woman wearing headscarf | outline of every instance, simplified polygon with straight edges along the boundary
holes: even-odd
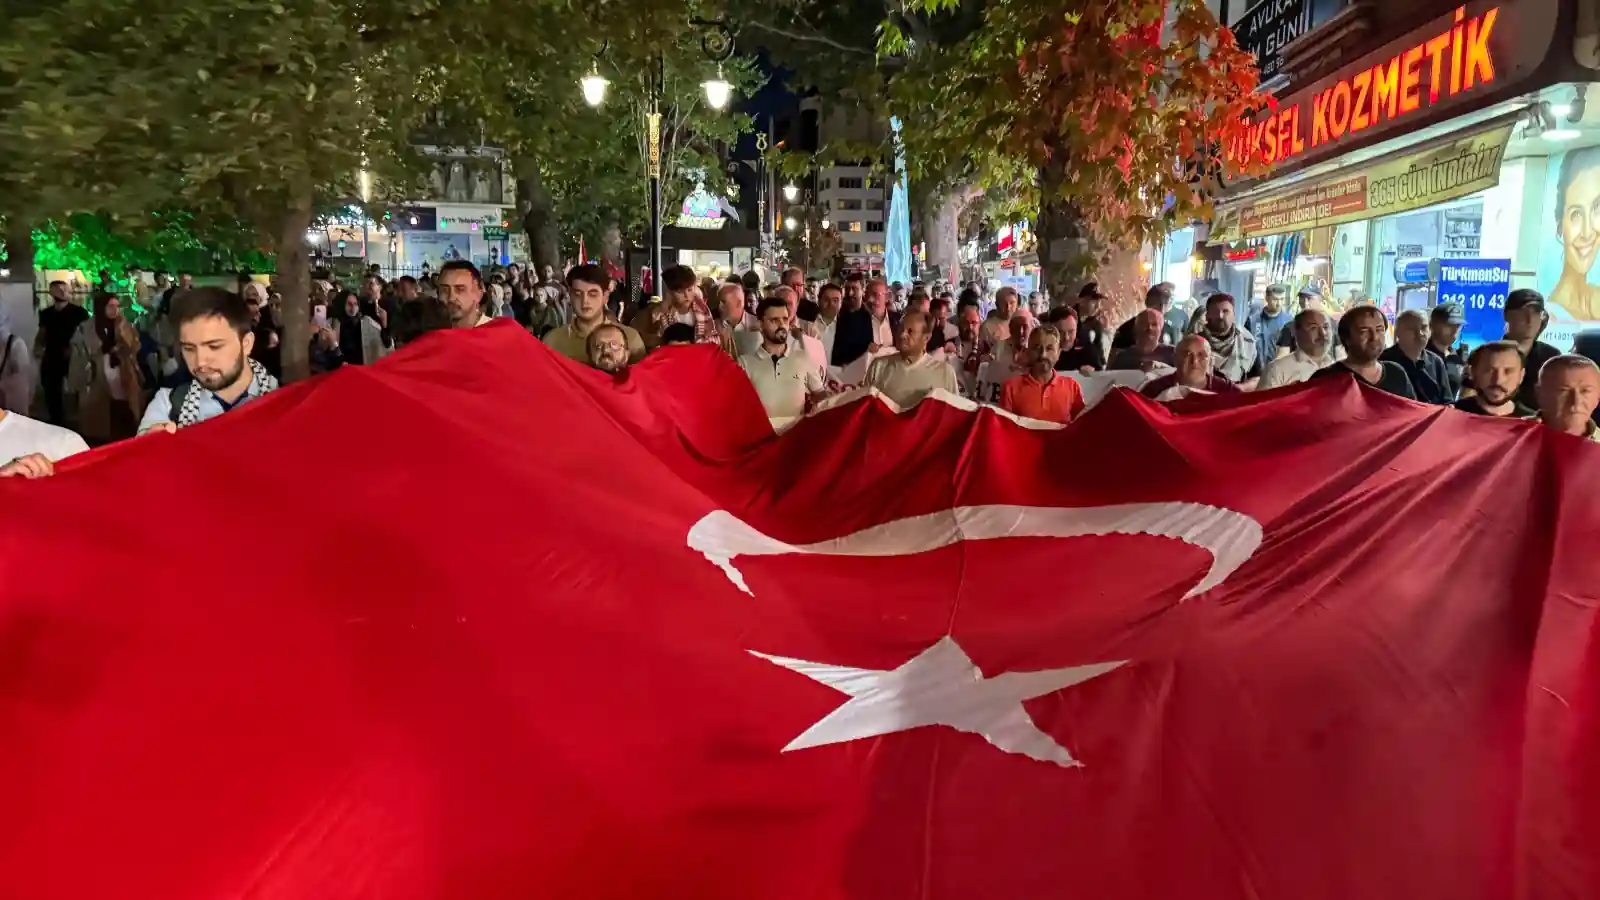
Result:
[[[373,364],[387,354],[388,350],[384,343],[382,325],[362,309],[359,298],[355,294],[346,292],[341,308],[333,323],[339,354],[343,363],[360,365]]]
[[[138,360],[140,343],[136,329],[122,314],[120,298],[102,292],[96,298],[94,316],[81,325],[72,341],[72,361],[68,384],[80,398],[80,432],[92,446],[134,436],[145,405],[144,387],[140,379]]]

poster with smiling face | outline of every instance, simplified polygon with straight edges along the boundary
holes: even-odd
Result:
[[[1545,296],[1550,322],[1542,339],[1562,349],[1570,348],[1578,331],[1600,328],[1600,270],[1595,265],[1600,252],[1600,145],[1570,150],[1550,157],[1543,217],[1538,227],[1551,229],[1552,240],[1542,241],[1537,270],[1537,287]]]

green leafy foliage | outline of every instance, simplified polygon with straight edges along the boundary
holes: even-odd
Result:
[[[889,108],[906,122],[905,137],[912,178],[937,181],[969,177],[1014,210],[1069,212],[1086,241],[1101,246],[1134,246],[1211,212],[1212,199],[1194,172],[1220,169],[1222,149],[1266,99],[1256,92],[1257,74],[1252,60],[1198,0],[1161,0],[1135,0],[1112,4],[1075,0],[986,0],[979,26],[953,42],[913,40],[891,20],[880,35],[880,50],[898,55],[904,66],[889,83]],[[910,5],[928,14],[960,8],[958,0],[917,0]]]

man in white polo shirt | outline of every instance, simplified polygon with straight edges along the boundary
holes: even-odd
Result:
[[[873,360],[865,383],[881,392],[902,409],[909,408],[932,390],[941,389],[954,394],[959,393],[955,370],[946,361],[928,354],[927,347],[930,324],[927,313],[909,309],[901,319],[896,354]]]
[[[775,420],[788,420],[802,415],[809,404],[825,397],[825,383],[819,370],[798,341],[791,340],[789,304],[786,300],[771,296],[761,301],[757,314],[763,341],[759,346],[741,356],[739,361],[755,389],[769,418]]]
[[[72,431],[0,409],[0,477],[18,476],[28,478],[46,477],[54,474],[53,464],[69,456],[87,451],[87,445],[79,435]]]

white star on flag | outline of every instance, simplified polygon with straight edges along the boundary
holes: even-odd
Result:
[[[941,725],[982,737],[998,749],[1066,767],[1082,766],[1066,748],[1036,726],[1021,703],[1089,680],[1126,664],[1127,660],[1040,671],[1005,672],[988,679],[952,637],[946,636],[911,660],[891,671],[871,670],[775,656],[755,651],[747,652],[832,687],[852,698],[789,742],[784,752],[891,734],[920,727]]]

